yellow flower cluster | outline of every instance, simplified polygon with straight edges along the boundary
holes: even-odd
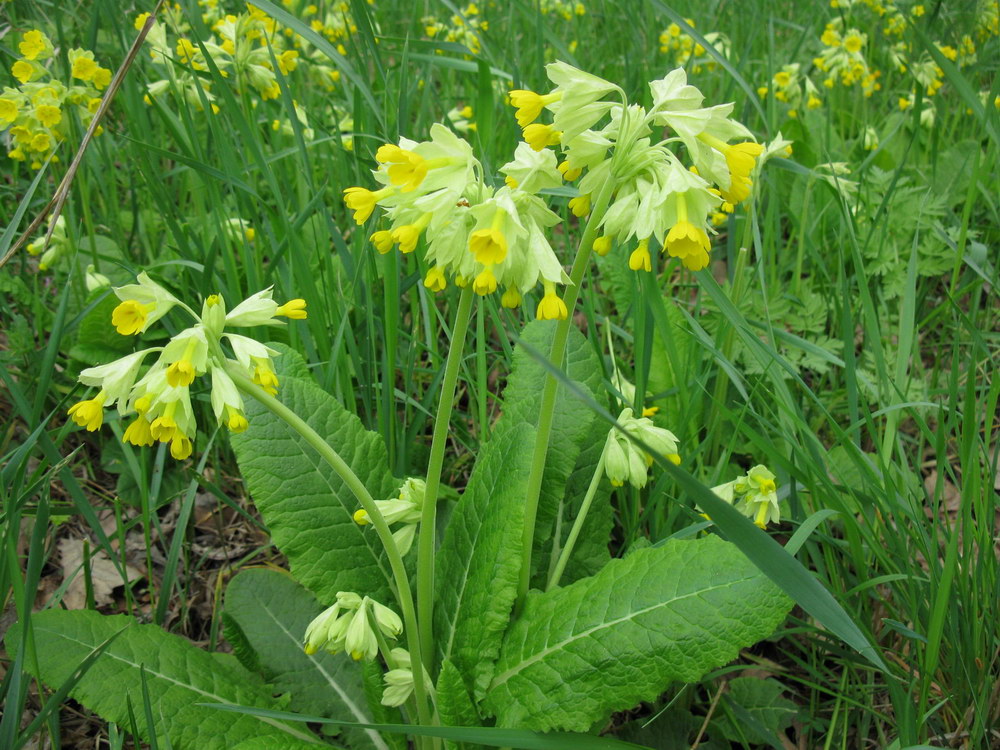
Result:
[[[195,37],[192,29],[179,12],[170,8],[153,25],[147,37],[151,58],[164,67],[164,77],[148,85],[146,97],[147,104],[169,90],[182,97],[196,110],[203,110],[206,101],[214,112],[218,112],[209,77],[198,74],[209,70],[208,57],[223,77],[233,81],[237,92],[252,91],[263,101],[277,99],[281,93],[280,78],[302,69],[310,82],[330,91],[340,79],[340,72],[329,65],[328,59],[292,29],[284,26],[252,4],[247,4],[245,12],[238,14],[226,13],[216,0],[198,0],[204,10],[202,20],[212,33],[204,38]],[[306,6],[303,11],[313,30],[335,43],[342,56],[348,53],[342,42],[358,29],[349,15],[347,2],[336,2],[326,8],[313,4]],[[135,28],[141,28],[150,14],[144,12],[135,19]],[[298,119],[306,126],[304,112],[297,108]],[[168,38],[168,29],[177,37],[172,43]],[[291,6],[290,0],[284,0],[286,6]]]
[[[909,29],[927,14],[922,4],[899,6],[874,0],[832,0],[831,6],[839,12],[824,28],[818,39],[819,53],[812,60],[812,68],[818,73],[816,79],[824,89],[855,88],[867,99],[885,88],[894,92],[891,101],[903,112],[915,106],[916,92],[923,92],[924,100],[918,120],[923,127],[932,127],[935,121],[935,99],[947,81],[939,61]],[[788,117],[797,117],[803,108],[814,108],[823,105],[816,86],[799,63],[793,62],[780,67],[769,83],[758,88],[760,97],[769,96],[788,105]],[[938,53],[961,69],[971,66],[978,61],[977,36],[982,43],[1000,34],[1000,2],[990,1],[978,4],[974,34],[955,34],[951,43],[933,42]],[[878,136],[870,131],[857,134],[866,149],[877,148]],[[980,98],[985,104],[989,99],[987,90],[980,90]],[[943,18],[939,18],[937,28],[950,28]],[[952,10],[945,5],[943,13],[946,17]]]
[[[84,369],[79,376],[80,383],[100,389],[94,397],[75,403],[67,412],[74,422],[89,431],[96,431],[103,423],[104,409],[116,405],[121,416],[137,415],[124,432],[124,442],[146,447],[158,441],[169,445],[172,457],[181,461],[191,455],[197,426],[189,388],[202,374],[211,376],[210,401],[217,421],[235,433],[248,428],[238,381],[252,382],[274,396],[279,383],[270,360],[279,353],[254,339],[225,330],[231,328],[283,324],[275,318],[306,319],[306,302],[299,298],[280,305],[272,300],[270,288],[253,295],[228,312],[221,295],[212,295],[204,301],[201,316],[144,273],[140,273],[137,283],[113,289],[121,302],[113,311],[111,321],[119,334],[127,336],[142,333],[176,306],[185,310],[196,320],[194,325],[173,336],[165,346],[144,349],[105,365]],[[158,351],[157,361],[139,377],[146,356]]]
[[[540,12],[544,15],[553,15],[567,21],[571,20],[575,17],[580,17],[586,15],[586,6],[581,2],[570,2],[567,0],[539,0],[538,7]]]
[[[480,12],[476,2],[471,2],[457,13],[453,14],[446,24],[433,15],[427,15],[419,19],[425,35],[431,39],[462,44],[474,55],[480,54],[482,45],[479,32],[489,30],[489,21],[479,18]],[[442,54],[442,50],[437,50],[438,54]]]
[[[707,267],[711,245],[709,234],[718,214],[728,212],[751,195],[752,177],[764,147],[752,141],[750,132],[731,117],[733,103],[704,107],[704,95],[687,81],[685,69],[678,68],[649,84],[653,105],[648,109],[627,103],[619,86],[560,62],[547,65],[547,74],[555,87],[545,95],[527,90],[515,90],[509,95],[526,143],[534,150],[548,154],[548,146],[558,146],[563,157],[558,169],[567,181],[578,181],[579,197],[570,202],[571,211],[582,218],[592,210],[592,199],[609,181],[613,188],[610,204],[600,221],[602,233],[593,246],[598,255],[608,254],[615,242],[638,241],[627,262],[632,271],[652,271],[651,241],[655,240],[665,254],[679,259],[689,271]],[[680,143],[693,165],[686,167],[671,146]],[[657,142],[651,137],[655,129],[672,133],[670,140]],[[552,123],[536,122],[544,111],[552,114]]]
[[[816,87],[808,77],[801,74],[801,69],[798,62],[783,66],[773,77],[770,88],[765,86],[758,88],[757,94],[763,98],[770,94],[778,101],[788,104],[789,108],[788,113],[789,117],[796,118],[803,106],[807,109],[816,109],[822,106],[822,100]]]
[[[13,147],[7,154],[12,160],[29,162],[32,168],[38,169],[68,135],[71,122],[76,117],[85,128],[90,122],[100,102],[100,93],[111,81],[111,69],[101,67],[95,60],[93,52],[78,48],[69,50],[68,57],[71,67],[71,76],[68,84],[53,78],[45,62],[53,56],[54,48],[48,36],[40,30],[34,29],[23,33],[18,48],[20,56],[10,70],[19,83],[18,87],[5,87],[0,94],[0,131],[8,128]]]
[[[715,59],[707,55],[704,47],[688,34],[676,23],[671,23],[659,36],[659,49],[662,54],[672,54],[674,65],[687,67],[690,61],[690,71],[694,74],[700,74],[703,70],[714,71],[718,64]],[[705,40],[724,56],[728,58],[730,50],[730,42],[727,36],[719,32],[711,32],[704,35]],[[692,27],[696,26],[694,19],[686,18],[685,22]]]

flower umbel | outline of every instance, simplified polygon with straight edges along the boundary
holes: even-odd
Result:
[[[169,444],[171,456],[179,460],[190,457],[197,426],[189,390],[200,376],[211,373],[211,402],[217,421],[235,433],[248,428],[243,401],[234,379],[238,376],[251,379],[274,396],[279,383],[270,360],[278,353],[258,341],[225,330],[236,326],[283,325],[278,316],[300,321],[306,317],[306,300],[294,299],[281,305],[273,300],[270,288],[252,295],[227,314],[221,295],[212,295],[205,300],[200,316],[143,272],[136,283],[113,289],[122,302],[112,312],[112,323],[122,336],[142,333],[174,307],[179,307],[195,318],[195,324],[174,335],[166,345],[142,350],[105,365],[88,368],[79,373],[80,383],[101,389],[95,398],[79,402],[69,409],[69,416],[81,426],[92,432],[103,424],[103,408],[117,405],[122,416],[137,415],[125,430],[123,441],[142,447],[158,441]],[[159,351],[157,360],[138,378],[146,356]],[[232,354],[227,354],[223,343],[227,343]]]

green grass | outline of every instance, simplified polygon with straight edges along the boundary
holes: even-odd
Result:
[[[306,297],[309,321],[274,334],[309,360],[317,381],[385,439],[398,476],[423,473],[458,290],[433,295],[424,288],[421,254],[378,256],[341,203],[342,188],[367,184],[377,146],[402,136],[419,139],[452,108],[471,104],[477,129],[470,136],[488,171],[507,161],[520,134],[502,93],[510,86],[543,89],[545,62],[560,58],[621,84],[636,101],[649,99],[645,84],[675,66],[657,39],[671,21],[692,17],[698,34],[726,33],[730,52],[725,65],[689,73],[709,102],[736,101],[736,113],[763,142],[781,133],[795,142],[793,159],[768,164],[755,203],[739,208],[715,241],[713,280],[671,270],[655,278],[628,272],[624,247],[596,263],[582,291],[579,324],[605,362],[610,395],[609,335],[624,374],[662,408],[656,419],[681,437],[685,469],[709,486],[727,481],[748,465],[764,462],[779,475],[785,521],[772,534],[782,544],[802,525],[812,529],[796,556],[827,586],[889,666],[882,672],[796,609],[780,633],[743,659],[777,678],[800,709],[795,732],[801,747],[991,746],[1000,717],[1000,590],[997,549],[999,307],[995,248],[1000,238],[996,37],[979,42],[978,63],[961,68],[943,57],[930,40],[955,45],[974,25],[971,10],[931,3],[906,36],[945,71],[933,128],[920,126],[923,92],[906,112],[896,105],[908,78],[883,66],[888,43],[871,22],[868,53],[884,71],[883,88],[868,99],[855,87],[820,88],[824,106],[789,119],[786,105],[756,91],[791,61],[810,71],[825,20],[870,10],[759,1],[697,5],[592,0],[583,16],[544,15],[528,0],[479,6],[489,23],[479,55],[467,55],[453,42],[429,40],[409,2],[349,3],[359,31],[317,50],[342,76],[331,92],[309,81],[305,65],[280,81],[280,97],[266,103],[210,68],[196,73],[210,88],[220,112],[210,114],[205,96],[143,99],[146,83],[192,71],[155,64],[142,51],[83,161],[64,212],[74,248],[46,275],[21,250],[1,270],[0,470],[3,529],[0,587],[4,608],[27,617],[41,577],[52,574],[65,515],[117,564],[124,564],[118,540],[137,528],[146,538],[145,566],[156,574],[147,597],[151,619],[217,647],[218,610],[204,623],[182,604],[201,570],[213,570],[193,549],[188,529],[196,494],[253,518],[234,481],[235,463],[224,435],[201,431],[194,460],[177,465],[160,449],[134,450],[109,432],[88,436],[64,420],[79,369],[108,356],[106,342],[86,338],[88,314],[101,303],[84,288],[84,269],[92,263],[119,285],[144,268],[192,298],[218,293],[234,301],[273,283],[278,298]],[[444,483],[460,489],[499,409],[514,340],[538,299],[511,313],[490,296],[479,301],[462,367]],[[43,27],[62,51],[51,67],[66,79],[68,47],[86,46],[111,68],[120,63],[136,34],[116,3],[96,0],[67,11],[59,2],[4,3],[14,31]],[[653,543],[691,526],[691,500],[669,474],[660,473],[646,491],[617,493],[616,553],[646,538]],[[0,214],[11,219],[0,239],[0,257],[48,200],[83,132],[78,126],[39,180],[26,165],[6,159],[0,186]],[[20,653],[6,653],[0,746],[15,746],[29,688]],[[672,692],[645,714],[645,721],[671,702],[702,719],[729,669]],[[573,220],[553,243],[566,263],[582,229]],[[180,3],[193,38],[208,39],[196,3]],[[638,742],[669,736],[665,718],[653,721]],[[4,70],[16,59],[16,36],[0,39]],[[239,217],[256,230],[253,242],[226,230]],[[820,164],[845,161],[850,173],[826,180]],[[112,507],[119,524],[106,533],[97,513]],[[158,528],[170,506],[181,515],[172,532]],[[876,151],[862,146],[867,125],[880,131]],[[45,716],[41,731],[59,735],[58,712]],[[343,147],[340,122],[351,117],[352,150]],[[425,4],[444,21],[454,13],[450,3]],[[311,138],[294,115],[293,100],[307,112]],[[141,609],[126,586],[120,609]],[[291,121],[290,134],[271,130],[274,119]]]

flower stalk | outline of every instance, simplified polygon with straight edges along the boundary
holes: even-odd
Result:
[[[522,557],[515,613],[520,611],[530,584],[532,551],[540,492],[552,428],[558,383],[554,375],[547,375],[543,391],[532,461],[527,485],[524,522],[522,534]],[[562,368],[569,331],[583,276],[589,263],[599,226],[610,201],[614,183],[612,179],[608,179],[601,187],[596,198],[570,273],[570,282],[566,287],[562,299],[569,313],[557,322],[549,355],[549,364],[556,369]]]
[[[461,293],[449,350],[433,432],[420,525],[417,553],[417,611],[422,650],[413,654],[422,654],[425,667],[430,670],[433,659],[433,618],[436,533],[436,510],[445,450],[457,383],[459,369],[470,320],[474,292],[468,284]]]

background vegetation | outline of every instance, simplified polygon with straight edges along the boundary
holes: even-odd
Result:
[[[609,405],[615,366],[660,408],[655,420],[680,436],[686,468],[711,486],[763,462],[779,475],[784,514],[775,537],[805,539],[797,556],[822,579],[882,654],[889,671],[880,671],[798,612],[767,642],[696,685],[681,686],[635,715],[616,717],[618,735],[659,748],[689,747],[712,722],[710,747],[1000,746],[1000,584],[998,580],[998,324],[996,248],[1000,236],[997,2],[741,2],[521,1],[458,6],[448,2],[260,3],[281,25],[271,42],[277,90],[231,75],[204,57],[222,14],[246,12],[236,3],[189,0],[163,10],[168,46],[189,39],[191,53],[166,62],[140,51],[73,180],[55,257],[13,253],[0,272],[0,478],[2,627],[33,607],[72,606],[132,614],[220,650],[220,588],[234,572],[249,565],[280,565],[242,489],[226,434],[202,433],[191,460],[176,464],[163,449],[135,450],[115,433],[81,433],[64,415],[79,393],[75,373],[123,353],[107,321],[113,302],[106,288],[87,291],[88,266],[120,285],[144,269],[189,297],[220,292],[234,301],[273,283],[278,298],[306,297],[309,320],[275,334],[309,361],[315,380],[384,437],[396,475],[422,474],[457,290],[431,294],[416,255],[377,255],[341,203],[343,187],[368,184],[374,150],[401,136],[423,138],[432,122],[449,121],[477,146],[488,171],[507,161],[521,135],[503,95],[509,87],[545,89],[544,64],[558,58],[621,84],[635,101],[647,99],[646,82],[681,63],[711,102],[736,101],[736,113],[763,142],[780,134],[794,142],[791,158],[769,162],[754,202],[720,221],[711,271],[694,277],[671,263],[654,276],[627,270],[628,248],[616,248],[592,270],[576,321],[605,364]],[[102,0],[77,4],[18,0],[0,4],[0,85],[12,87],[22,33],[41,28],[53,41],[50,77],[71,85],[73,48],[91,49],[102,66],[118,70],[137,34],[132,21],[149,8]],[[471,352],[463,364],[447,485],[458,490],[499,412],[514,337],[532,316],[537,299],[512,312],[491,297],[478,299]],[[66,107],[54,150],[20,148],[12,128],[0,135],[9,153],[0,176],[1,257],[48,201],[82,139],[88,109]],[[0,744],[43,732],[55,746],[94,746],[98,734],[120,748],[129,729],[106,725],[43,693],[5,659]],[[690,528],[697,517],[672,479],[657,473],[647,490],[616,493],[616,554]],[[834,52],[848,49],[852,28],[864,35],[847,72],[826,87]],[[566,259],[579,232],[566,208],[566,234],[553,243]]]

